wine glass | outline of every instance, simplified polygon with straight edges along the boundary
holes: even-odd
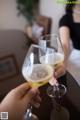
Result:
[[[35,44],[31,45],[31,47],[30,47],[25,59],[24,62],[22,69],[22,73],[25,79],[30,85],[32,88],[37,87],[43,86],[44,84],[48,83],[49,80],[52,79],[53,75],[53,70],[51,66],[49,65],[44,64],[40,64],[39,59],[39,52],[41,48],[37,45],[33,45]],[[32,115],[31,110],[32,112],[32,107],[31,105],[29,109],[28,109],[26,114],[25,117],[26,118],[30,119]]]
[[[55,71],[57,69],[63,64],[64,60],[64,53],[62,45],[60,40],[57,34],[48,34],[50,35],[45,35],[40,37],[39,41],[39,45],[41,48],[39,52],[39,57],[41,65],[42,64],[50,64],[53,68]],[[54,81],[50,81],[51,84],[53,84],[55,83],[51,83]],[[58,85],[56,84],[57,82],[56,80],[56,83],[55,84]]]
[[[64,60],[64,53],[62,45],[60,40],[57,34],[48,34],[50,35],[45,35],[40,37],[39,41],[39,45],[41,48],[39,51],[39,55],[40,63],[43,64],[47,64],[52,66],[54,72],[55,72],[55,70],[63,64]],[[56,74],[52,73],[54,74],[52,80],[51,78],[49,82],[51,86],[49,86],[47,90],[47,94],[51,97],[53,102],[53,106],[56,106],[56,103],[57,104],[55,100],[56,100],[60,103],[60,101],[63,95],[65,95],[66,91],[67,91],[65,85],[61,84],[58,84],[60,83],[56,80],[55,75]],[[57,106],[58,106],[57,108],[60,108],[61,111],[61,106],[59,103]],[[65,108],[64,109],[67,111]],[[57,107],[53,107],[55,108]]]

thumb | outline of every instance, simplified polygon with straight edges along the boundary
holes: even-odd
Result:
[[[28,83],[25,83],[21,85],[14,89],[13,90],[13,91],[17,97],[18,98],[20,99],[21,98],[26,95],[26,94],[30,89],[30,87]]]
[[[23,99],[23,103],[26,105],[28,105],[31,101],[34,96],[36,96],[38,90],[36,89],[38,88],[32,88],[34,89],[30,89],[24,97]]]

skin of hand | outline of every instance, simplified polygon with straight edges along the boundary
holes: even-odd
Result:
[[[59,33],[61,42],[63,47],[64,55],[65,58],[64,61],[68,61],[67,60],[70,54],[70,31],[68,27],[64,26],[60,28],[59,29]]]
[[[55,77],[56,79],[60,77],[66,73],[66,67],[67,63],[64,62],[62,63],[58,66],[56,67],[55,72]]]
[[[37,103],[38,105],[39,106],[41,99],[39,96],[39,92],[37,88],[30,88],[30,86],[26,83],[23,84],[18,87],[14,89],[10,92],[8,94],[1,103],[0,106],[0,112],[8,112],[8,114],[9,120],[23,120],[24,114],[26,110],[28,107],[29,103],[31,103],[31,101],[33,105],[37,107]]]

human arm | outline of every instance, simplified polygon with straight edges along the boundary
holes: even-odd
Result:
[[[59,33],[61,42],[63,47],[64,54],[64,58],[63,65],[62,63],[59,67],[58,65],[58,68],[56,68],[55,76],[58,77],[59,77],[64,74],[66,70],[67,62],[70,52],[70,32],[69,27],[65,26],[61,26],[59,29]]]
[[[63,26],[59,28],[60,39],[63,47],[64,55],[64,62],[66,63],[70,53],[70,31],[68,27],[67,26]]]
[[[37,89],[31,89],[29,85],[26,83],[23,84],[18,87],[14,89],[10,92],[8,94],[1,103],[0,106],[0,112],[8,112],[9,116],[9,120],[23,120],[23,117],[25,112],[28,107],[29,103],[31,103],[33,101],[34,104],[41,102],[40,101],[39,93]]]

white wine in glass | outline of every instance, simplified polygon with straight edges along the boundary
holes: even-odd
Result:
[[[56,52],[55,53],[51,53],[50,55],[50,53],[42,56],[40,56],[40,62],[43,64],[45,64],[45,60],[47,65],[48,64],[49,64],[55,69],[62,64],[63,64],[64,59],[64,55],[60,53]],[[47,60],[46,62],[46,58],[47,56]]]
[[[33,87],[39,87],[45,85],[47,82],[48,84],[48,82],[53,76],[53,70],[50,65],[40,64],[35,64],[34,63],[33,68],[28,68],[33,70],[31,72],[30,74],[28,69],[28,72],[26,68],[23,70],[23,74],[25,78],[32,88]]]

